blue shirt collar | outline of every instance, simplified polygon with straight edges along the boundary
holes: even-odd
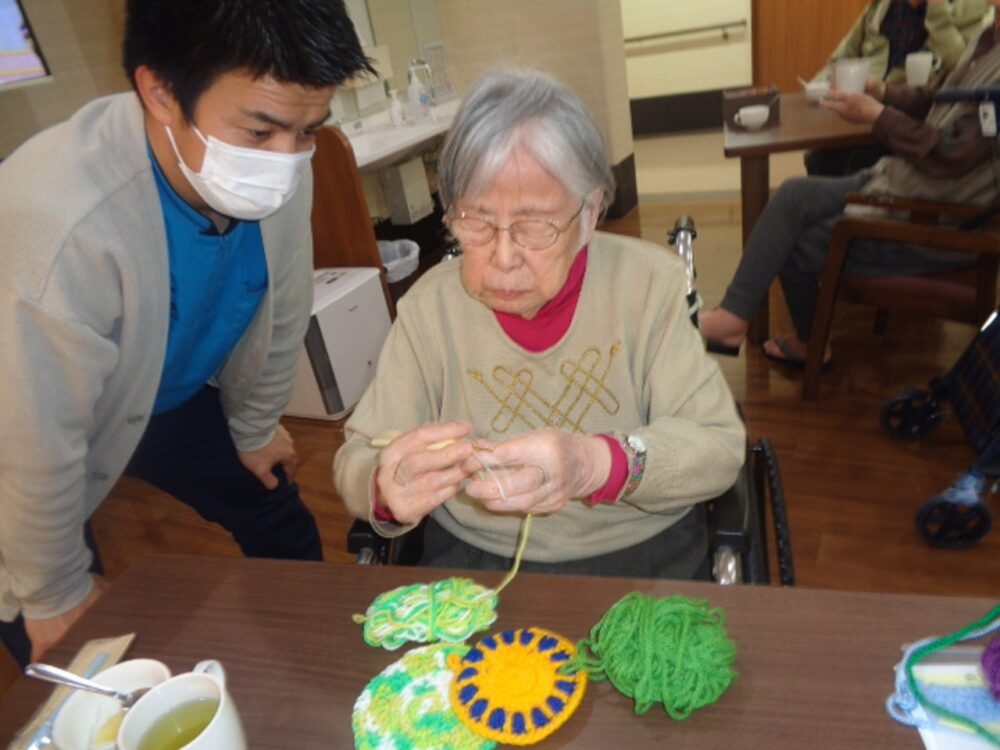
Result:
[[[226,234],[232,231],[239,222],[238,219],[230,218],[230,222],[225,231],[220,233],[211,219],[195,209],[179,195],[164,174],[158,162],[147,137],[146,142],[147,151],[152,166],[157,187],[162,200],[169,201],[171,207],[177,211],[184,220],[191,223],[198,232],[211,235]]]

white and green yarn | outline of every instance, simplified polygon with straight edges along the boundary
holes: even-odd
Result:
[[[476,735],[461,722],[451,707],[449,693],[453,674],[446,661],[450,654],[462,655],[468,650],[465,646],[441,643],[411,650],[368,683],[356,701],[352,716],[356,750],[492,750],[497,743]]]
[[[375,598],[364,616],[354,615],[354,622],[364,623],[364,640],[368,645],[394,650],[408,643],[463,642],[475,633],[485,630],[496,620],[497,591],[488,589],[467,578],[448,578],[428,584],[414,584],[400,587],[381,594]]]

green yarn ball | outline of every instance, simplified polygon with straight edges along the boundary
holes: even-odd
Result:
[[[724,611],[709,606],[707,602],[679,596],[655,599],[634,591],[613,605],[585,639],[580,642],[572,665],[574,669],[587,671],[591,679],[597,681],[608,679],[617,690],[635,701],[634,713],[643,714],[655,703],[662,703],[665,710],[673,719],[685,719],[695,710],[716,702],[734,679],[735,644],[726,636]]]

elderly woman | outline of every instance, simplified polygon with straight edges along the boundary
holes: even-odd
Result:
[[[512,563],[524,514],[537,515],[526,543],[523,570],[692,578],[705,576],[707,547],[702,502],[732,486],[745,454],[745,434],[728,388],[688,317],[684,296],[684,270],[678,258],[656,245],[595,232],[595,225],[613,195],[613,180],[599,130],[578,99],[554,79],[536,72],[494,72],[473,85],[445,142],[439,165],[440,189],[449,228],[464,248],[460,262],[444,262],[426,273],[399,303],[398,316],[383,349],[374,380],[346,427],[346,441],[335,459],[335,483],[350,510],[385,535],[401,534],[425,518],[423,565],[501,569]]]

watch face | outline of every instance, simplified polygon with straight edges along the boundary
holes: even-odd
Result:
[[[628,435],[626,439],[629,446],[636,452],[645,452],[646,448],[643,440],[639,437],[635,435]]]

